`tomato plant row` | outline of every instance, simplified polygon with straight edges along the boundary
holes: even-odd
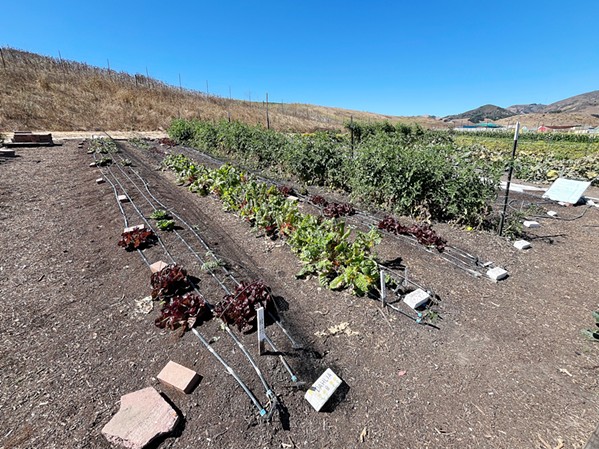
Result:
[[[309,185],[329,186],[350,193],[354,200],[365,202],[394,213],[435,220],[461,222],[476,226],[482,223],[490,211],[490,205],[495,198],[499,175],[498,170],[490,161],[465,159],[449,134],[429,131],[417,126],[381,124],[366,125],[352,124],[353,141],[348,134],[321,132],[305,134],[287,134],[241,123],[224,121],[217,123],[177,119],[169,127],[169,136],[179,143],[188,145],[213,155],[230,159],[258,169],[286,173]]]

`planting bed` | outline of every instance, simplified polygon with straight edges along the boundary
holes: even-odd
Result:
[[[439,224],[434,228],[448,243],[506,267],[510,278],[498,283],[469,274],[436,255],[386,233],[376,250],[382,262],[400,258],[414,279],[440,296],[438,329],[418,324],[372,300],[321,288],[316,279],[296,280],[301,265],[283,241],[265,238],[231,213],[225,213],[217,197],[200,197],[175,184],[172,172],[157,171],[165,147],[142,149],[123,143],[111,167],[88,167],[94,158],[72,140],[61,147],[20,149],[18,158],[0,166],[0,317],[5,325],[0,337],[0,446],[4,448],[71,447],[110,448],[100,431],[117,411],[120,396],[152,385],[166,394],[184,419],[176,434],[156,443],[160,447],[276,448],[517,447],[581,447],[597,424],[599,348],[579,333],[592,324],[591,311],[599,308],[597,297],[599,210],[591,209],[578,221],[538,220],[542,228],[527,230],[533,247],[523,253],[501,238]],[[166,208],[190,224],[239,281],[261,279],[273,290],[285,327],[305,348],[296,351],[275,324],[266,329],[300,379],[310,385],[329,367],[346,382],[330,404],[318,414],[303,397],[305,391],[293,385],[276,355],[257,356],[256,334],[235,333],[250,350],[283,406],[268,423],[261,419],[243,391],[191,332],[171,331],[154,326],[159,306],[147,315],[135,303],[151,293],[150,270],[136,251],[126,251],[117,244],[125,226],[111,182],[132,201],[121,204],[130,227],[142,223],[134,205],[147,217],[154,211],[141,193],[136,171]],[[261,383],[235,344],[214,319],[196,327],[241,377],[263,404],[267,403]],[[224,297],[222,289],[173,231],[161,231],[147,218],[169,253],[195,277],[205,298],[214,304]],[[202,379],[189,396],[163,388],[156,376],[170,359],[198,372]],[[160,244],[143,251],[149,262],[170,261]],[[181,234],[204,258],[206,252],[188,229],[175,218]],[[554,207],[562,217],[576,217],[583,209]],[[116,167],[121,157],[132,161],[131,167]],[[202,157],[191,150],[173,149],[191,156]],[[110,172],[123,183],[119,188]]]

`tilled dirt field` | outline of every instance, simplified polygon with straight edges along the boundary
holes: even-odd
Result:
[[[275,324],[266,329],[301,380],[310,384],[329,366],[346,382],[324,412],[316,413],[303,398],[305,388],[295,388],[275,355],[260,356],[259,364],[283,406],[270,422],[262,422],[244,392],[193,335],[161,330],[153,325],[159,307],[146,315],[135,303],[150,293],[150,270],[139,256],[116,246],[124,223],[110,183],[98,185],[99,169],[87,167],[93,159],[72,140],[59,147],[18,149],[18,157],[0,162],[0,320],[0,448],[110,448],[100,431],[118,409],[120,396],[151,385],[166,395],[184,419],[176,434],[154,444],[162,448],[552,448],[581,448],[599,421],[598,347],[579,334],[594,323],[590,312],[599,308],[598,289],[599,210],[593,207],[577,220],[541,220],[542,227],[531,232],[533,248],[522,253],[497,236],[440,225],[435,227],[449,242],[507,269],[511,277],[498,283],[475,278],[435,255],[386,236],[378,250],[382,261],[400,257],[414,279],[439,294],[441,319],[435,327],[421,325],[368,299],[320,289],[316,280],[295,280],[300,264],[284,243],[263,238],[235,216],[224,212],[217,198],[197,196],[174,184],[172,174],[155,170],[162,150],[141,150],[122,144],[126,155],[157,198],[190,223],[239,279],[264,279],[285,307],[280,318],[305,349],[295,351]],[[260,382],[230,338],[214,320],[197,328],[238,372],[263,404],[267,402]],[[224,294],[173,234],[159,233],[171,255],[199,279],[203,294],[214,303]],[[192,368],[203,377],[198,387],[188,396],[161,385],[155,377],[169,359]],[[122,207],[131,224],[137,224],[135,204],[149,214],[142,192],[124,183],[133,202]],[[143,251],[150,262],[167,257],[159,245]],[[346,322],[352,332],[323,336],[328,328]],[[585,209],[555,207],[562,217],[578,217]],[[240,336],[255,355],[256,335]]]

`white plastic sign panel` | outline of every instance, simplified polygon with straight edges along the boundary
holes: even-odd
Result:
[[[558,178],[551,186],[543,196],[544,198],[548,198],[555,201],[573,204],[576,204],[587,189],[590,186],[591,182],[571,180],[563,178]]]
[[[320,411],[323,406],[330,398],[339,386],[341,385],[342,381],[329,367],[308,390],[305,394],[305,398],[312,406],[316,411]]]
[[[258,338],[259,350],[259,354],[262,355],[265,350],[264,346],[264,342],[266,338],[265,332],[264,311],[264,307],[260,307],[256,309],[257,316]]]

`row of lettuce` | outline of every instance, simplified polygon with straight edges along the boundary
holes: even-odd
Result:
[[[237,122],[222,121],[217,123],[203,121],[178,119],[173,121],[168,131],[171,138],[178,143],[193,147],[203,152],[253,168],[291,176],[308,185],[328,186],[351,194],[353,200],[398,214],[440,221],[451,221],[477,226],[483,222],[490,211],[489,205],[494,201],[501,169],[488,160],[473,161],[469,158],[464,158],[449,134],[429,131],[417,126],[383,123],[365,125],[353,123],[348,125],[351,133],[318,132],[307,134],[287,134]]]
[[[258,181],[248,174],[230,165],[225,165],[213,170],[182,155],[168,155],[162,164],[176,173],[179,184],[186,185],[190,191],[203,195],[213,194],[219,197],[225,210],[234,212],[258,229],[272,237],[279,237],[286,242],[302,263],[302,268],[298,276],[303,277],[312,275],[318,277],[320,285],[333,289],[350,288],[356,295],[362,295],[376,288],[379,277],[378,265],[371,250],[381,239],[379,232],[375,228],[367,232],[352,231],[344,221],[324,218],[301,212],[296,202],[290,201],[274,186]]]

